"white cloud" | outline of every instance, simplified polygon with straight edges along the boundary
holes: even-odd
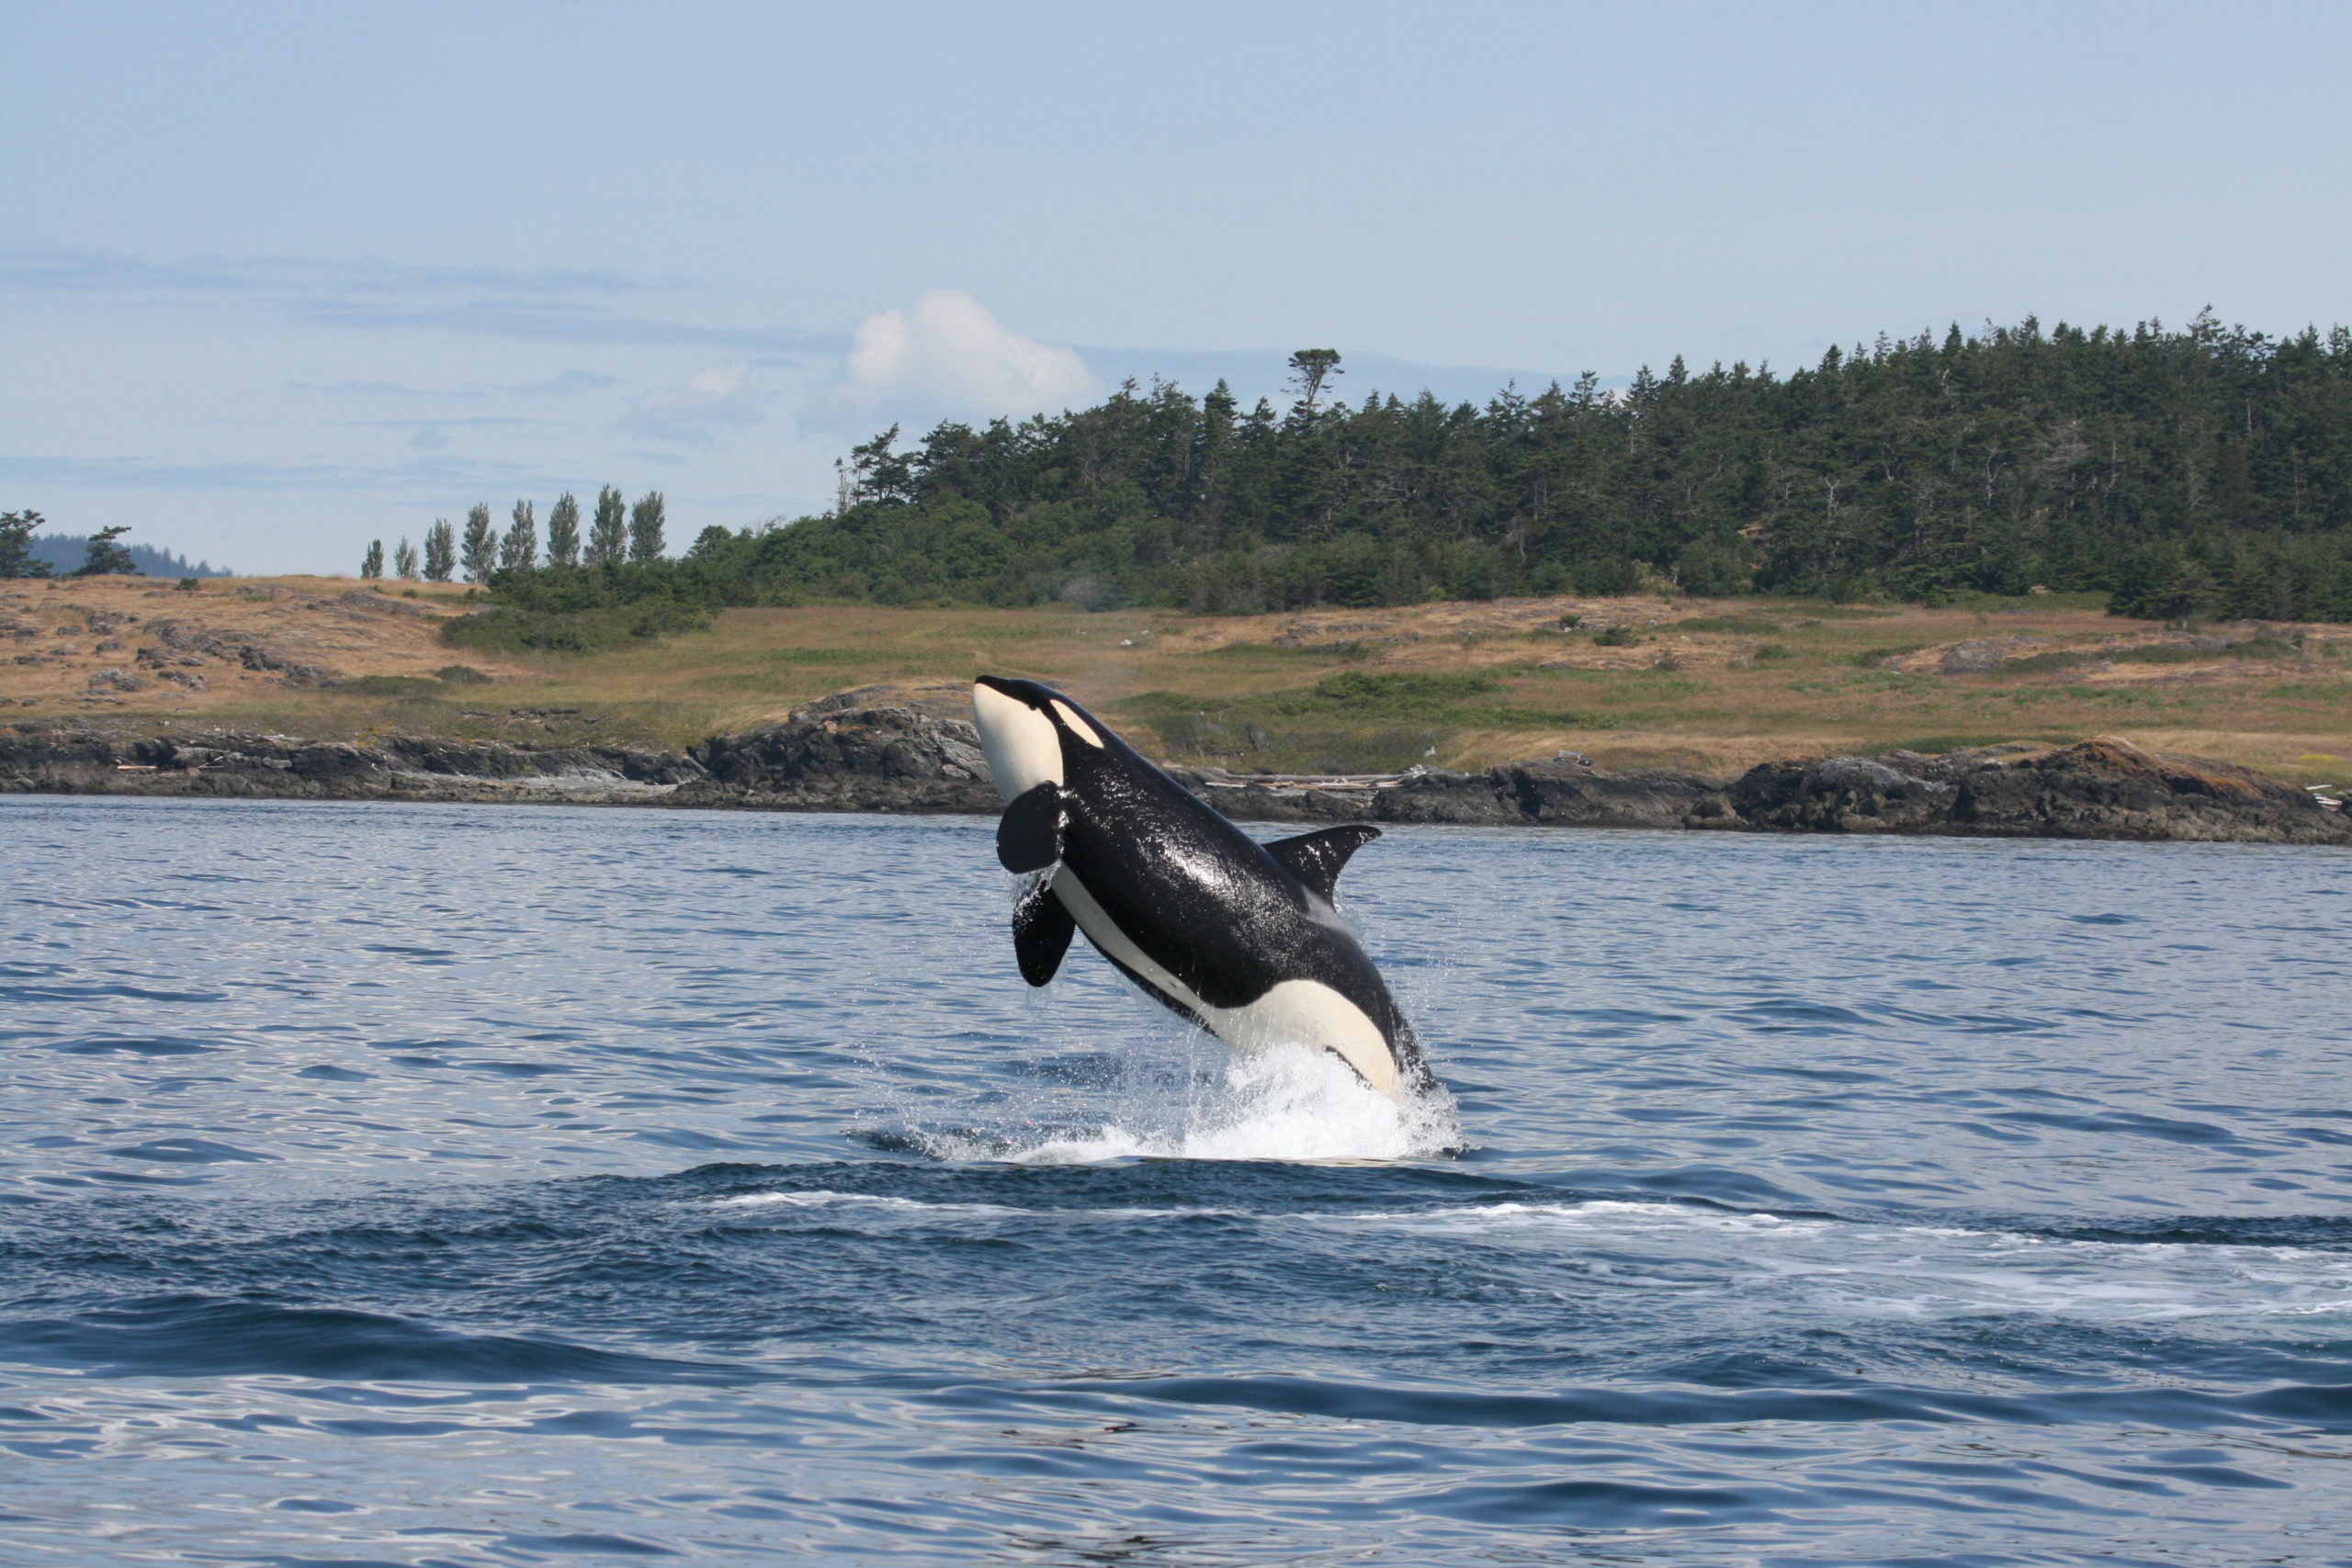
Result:
[[[986,308],[963,289],[940,289],[926,293],[910,307],[873,314],[859,324],[844,365],[848,400],[861,411],[907,417],[1026,415],[1091,400],[1096,382],[1080,357],[1069,348],[1035,342],[1006,330]]]
[[[729,430],[759,423],[764,412],[746,362],[735,361],[707,367],[679,384],[634,400],[628,422],[637,434],[657,439],[696,446],[713,442]]]

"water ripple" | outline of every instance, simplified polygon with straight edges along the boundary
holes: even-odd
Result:
[[[0,1450],[9,1457],[5,1535],[32,1561],[435,1565],[634,1560],[1262,1563],[2340,1562],[2352,1530],[2352,1047],[2340,1026],[2352,955],[2312,940],[2352,885],[2352,855],[2233,848],[1396,829],[1350,870],[1350,907],[1429,1039],[1453,1102],[1406,1119],[1317,1061],[1234,1062],[1082,958],[1045,995],[1013,975],[985,821],[10,797],[0,1015]]]

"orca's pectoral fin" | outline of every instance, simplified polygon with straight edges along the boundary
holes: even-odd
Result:
[[[1058,784],[1041,783],[1014,799],[1006,808],[997,832],[996,843],[999,859],[1006,869],[1019,874],[1039,871],[1056,863],[1061,858],[1063,833],[1066,818],[1062,791]]]
[[[1328,900],[1331,898],[1338,876],[1357,849],[1381,835],[1381,829],[1368,825],[1357,824],[1332,828],[1266,843],[1263,848],[1309,889]]]
[[[1012,919],[1017,963],[1022,976],[1032,987],[1043,987],[1053,979],[1077,930],[1072,916],[1048,886],[1036,887],[1018,904]]]

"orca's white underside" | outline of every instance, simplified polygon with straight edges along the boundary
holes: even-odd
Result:
[[[1396,1066],[1379,1027],[1360,1009],[1331,987],[1311,979],[1280,981],[1260,998],[1238,1008],[1216,1008],[1202,1000],[1178,979],[1143,953],[1114,922],[1076,875],[1066,866],[1055,870],[1051,886],[1083,932],[1100,950],[1200,1017],[1217,1037],[1238,1048],[1256,1050],[1292,1044],[1328,1049],[1340,1055],[1373,1088],[1393,1099],[1401,1099],[1402,1088]]]

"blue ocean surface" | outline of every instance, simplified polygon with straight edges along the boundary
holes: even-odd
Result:
[[[1359,854],[1341,886],[1348,910],[1418,1022],[1452,1100],[1402,1116],[1329,1062],[1282,1052],[1244,1061],[1138,996],[1082,946],[1046,993],[1018,979],[989,821],[542,808],[15,798],[0,799],[0,1561],[15,1563],[477,1565],[617,1562],[1153,1564],[2352,1563],[2352,853],[2313,849],[1401,829]]]

